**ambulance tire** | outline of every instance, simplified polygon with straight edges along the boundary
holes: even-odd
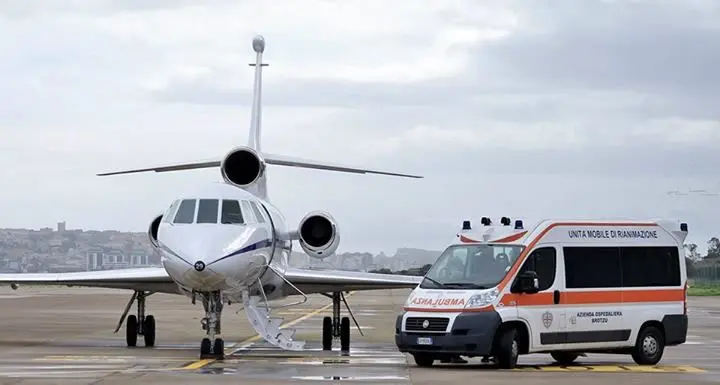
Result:
[[[417,353],[412,355],[417,365],[421,367],[430,367],[433,365],[434,361],[433,357],[427,354],[419,353]]]
[[[656,326],[647,326],[642,328],[638,335],[637,341],[632,353],[633,360],[639,365],[655,365],[660,361],[664,353],[665,343],[663,333]]]
[[[495,356],[499,369],[514,369],[517,365],[519,353],[519,342],[517,336],[517,330],[511,327],[506,329],[501,329],[501,333],[498,337],[495,348]]]
[[[562,366],[566,366],[572,364],[579,356],[579,354],[568,352],[553,352],[551,353],[550,353],[552,358]]]

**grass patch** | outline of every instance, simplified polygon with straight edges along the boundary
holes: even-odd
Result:
[[[696,283],[690,283],[690,286],[688,290],[688,296],[720,296],[720,283],[694,282]]]

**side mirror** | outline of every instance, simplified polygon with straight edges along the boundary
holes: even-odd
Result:
[[[515,292],[531,294],[539,292],[539,279],[537,273],[533,271],[526,271],[518,275],[514,286]]]

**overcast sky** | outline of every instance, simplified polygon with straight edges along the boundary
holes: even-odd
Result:
[[[267,38],[262,149],[274,153],[425,175],[423,180],[269,167],[271,200],[283,210],[292,227],[309,210],[325,209],[338,219],[342,236],[341,251],[393,252],[398,247],[444,248],[465,219],[504,215],[527,218],[664,217],[688,221],[692,240],[704,250],[708,237],[720,234],[720,196],[667,196],[667,191],[697,189],[720,192],[720,79],[720,3],[716,0],[639,1],[317,0],[251,1],[5,0],[0,3],[0,156],[2,181],[0,227],[45,227],[65,219],[68,227],[145,231],[150,219],[184,191],[220,178],[218,169],[96,178],[97,172],[222,157],[233,146],[247,143],[252,80],[252,37],[259,32]]]

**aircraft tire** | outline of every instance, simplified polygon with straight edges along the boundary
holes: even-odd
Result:
[[[348,317],[343,317],[341,320],[341,329],[340,327],[341,335],[341,351],[346,352],[350,351],[350,321]]]
[[[208,338],[204,338],[201,343],[200,352],[200,359],[204,359],[210,356],[211,352],[211,348],[212,348],[210,339]]]
[[[332,350],[332,342],[333,338],[332,333],[332,318],[328,316],[323,318],[322,338],[323,350]]]
[[[568,352],[564,352],[558,351],[560,352],[554,352],[550,353],[552,358],[561,365],[565,366],[570,365],[579,357],[579,354]]]
[[[214,344],[212,349],[213,351],[213,355],[217,358],[223,358],[224,356],[224,340],[220,338],[216,338],[218,339],[215,339]]]
[[[417,365],[421,367],[430,367],[433,365],[434,361],[433,357],[426,353],[414,353],[413,357]]]
[[[126,322],[126,342],[128,347],[135,347],[137,344],[137,338],[138,326],[137,317],[134,315],[128,315]]]
[[[149,315],[145,317],[143,328],[143,335],[146,348],[147,347],[152,347],[155,345],[156,329],[156,324],[155,319],[153,315]]]

